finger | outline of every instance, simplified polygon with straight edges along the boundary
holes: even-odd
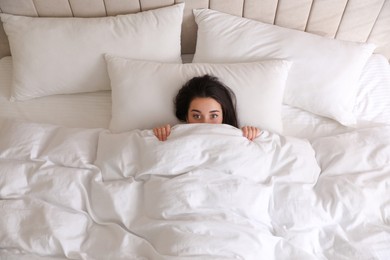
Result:
[[[258,128],[256,128],[256,137],[260,136],[262,131]]]
[[[259,128],[251,126],[245,126],[243,127],[242,128],[243,136],[244,136],[248,139],[252,141],[256,138],[262,134],[262,132]]]
[[[162,141],[165,141],[167,137],[166,130],[164,126],[163,128],[161,128]]]
[[[253,133],[252,140],[254,140],[257,136],[258,138],[259,133],[259,129],[257,127],[253,127]]]
[[[165,127],[166,129],[166,136],[168,137],[170,135],[171,131],[171,127],[168,123]]]
[[[251,130],[249,126],[245,126],[244,129],[245,129],[244,134],[245,137],[249,140],[250,140],[251,132]]]
[[[251,127],[251,133],[250,140],[254,140],[255,139],[262,134],[261,133],[261,132],[259,128],[255,127]]]
[[[252,141],[253,139],[253,127],[248,127],[248,139]]]
[[[158,132],[159,140],[162,141],[163,141],[163,139],[162,128],[158,128]]]
[[[254,136],[253,129],[254,131],[253,127],[249,126],[247,126],[247,139],[251,141],[253,140],[253,134]]]
[[[256,133],[255,138],[259,137],[261,133],[261,130],[260,129],[256,127]]]
[[[159,133],[159,129],[158,128],[154,128],[153,131],[153,132],[157,139],[161,141],[161,134]]]
[[[164,141],[162,139],[162,135],[161,128],[158,128],[157,131],[157,136],[160,141]]]
[[[248,133],[247,128],[245,125],[244,127],[242,127],[243,136],[247,138]]]

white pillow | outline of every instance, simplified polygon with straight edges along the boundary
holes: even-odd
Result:
[[[112,116],[109,129],[113,132],[119,132],[137,129],[149,129],[169,123],[173,125],[179,123],[174,110],[174,100],[180,88],[191,78],[208,74],[218,77],[220,81],[227,85],[235,94],[237,102],[237,115],[240,126],[249,125],[280,133],[282,132],[281,107],[285,83],[291,63],[283,60],[274,60],[259,62],[235,64],[172,64],[132,60],[106,55],[108,70],[111,82],[112,94]]]
[[[362,126],[369,125],[373,123],[382,124],[390,124],[390,65],[387,59],[383,55],[377,54],[373,54],[368,61],[364,68],[360,77],[359,86],[355,110],[356,115],[358,120],[358,124]]]
[[[194,9],[194,14],[198,29],[196,50],[193,62],[245,62],[263,59],[285,59],[293,61],[287,82],[284,99],[285,103],[311,112],[320,115],[332,118],[345,125],[352,125],[357,122],[353,112],[356,96],[357,84],[362,68],[373,51],[375,46],[371,44],[355,43],[326,38],[316,35],[263,23],[256,21],[230,15],[207,9]]]
[[[168,62],[181,62],[180,54],[181,48],[180,38],[184,4],[178,4],[171,6],[133,14],[96,18],[48,18],[16,16],[7,14],[0,14],[8,38],[13,59],[13,86],[11,100],[25,100],[38,97],[56,94],[63,94],[109,90],[109,79],[104,58],[104,53],[110,53],[127,57]]]

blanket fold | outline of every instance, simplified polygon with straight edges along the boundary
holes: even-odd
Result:
[[[278,135],[268,132],[251,141],[242,136],[241,130],[227,125],[188,124],[174,126],[167,141],[159,142],[151,130],[138,130],[117,134],[101,129],[82,129],[9,121],[0,126],[0,257],[27,259],[47,257],[54,259],[192,259],[321,259],[339,257],[345,258],[361,255],[381,259],[390,253],[386,246],[390,240],[388,229],[390,207],[389,188],[388,160],[390,152],[385,144],[390,140],[370,137],[370,133],[380,134],[384,127],[315,140],[311,143],[306,140]],[[357,164],[355,158],[347,159],[351,152],[342,155],[342,151],[354,151],[358,153],[369,153],[368,159]],[[330,159],[326,153],[332,148],[341,153]],[[370,145],[369,152],[361,147],[364,141]],[[351,139],[357,140],[353,145],[348,145]]]

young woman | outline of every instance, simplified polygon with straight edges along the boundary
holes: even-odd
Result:
[[[176,116],[180,121],[190,123],[228,124],[238,128],[236,112],[234,104],[235,96],[233,92],[215,77],[208,75],[197,77],[195,77],[188,81],[179,91],[175,99],[175,104]],[[171,126],[168,124],[153,129],[155,136],[161,141],[165,141],[170,134],[171,130]],[[260,131],[257,127],[247,126],[242,127],[243,135],[251,141],[260,135]]]

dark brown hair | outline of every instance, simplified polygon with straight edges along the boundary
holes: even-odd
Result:
[[[192,78],[180,89],[174,101],[175,105],[175,110],[176,116],[180,121],[185,122],[187,121],[188,110],[190,105],[191,101],[196,98],[212,98],[218,102],[222,106],[223,119],[222,123],[231,125],[235,127],[238,127],[235,105],[235,96],[231,89],[218,80],[218,78],[207,74],[206,75]]]

